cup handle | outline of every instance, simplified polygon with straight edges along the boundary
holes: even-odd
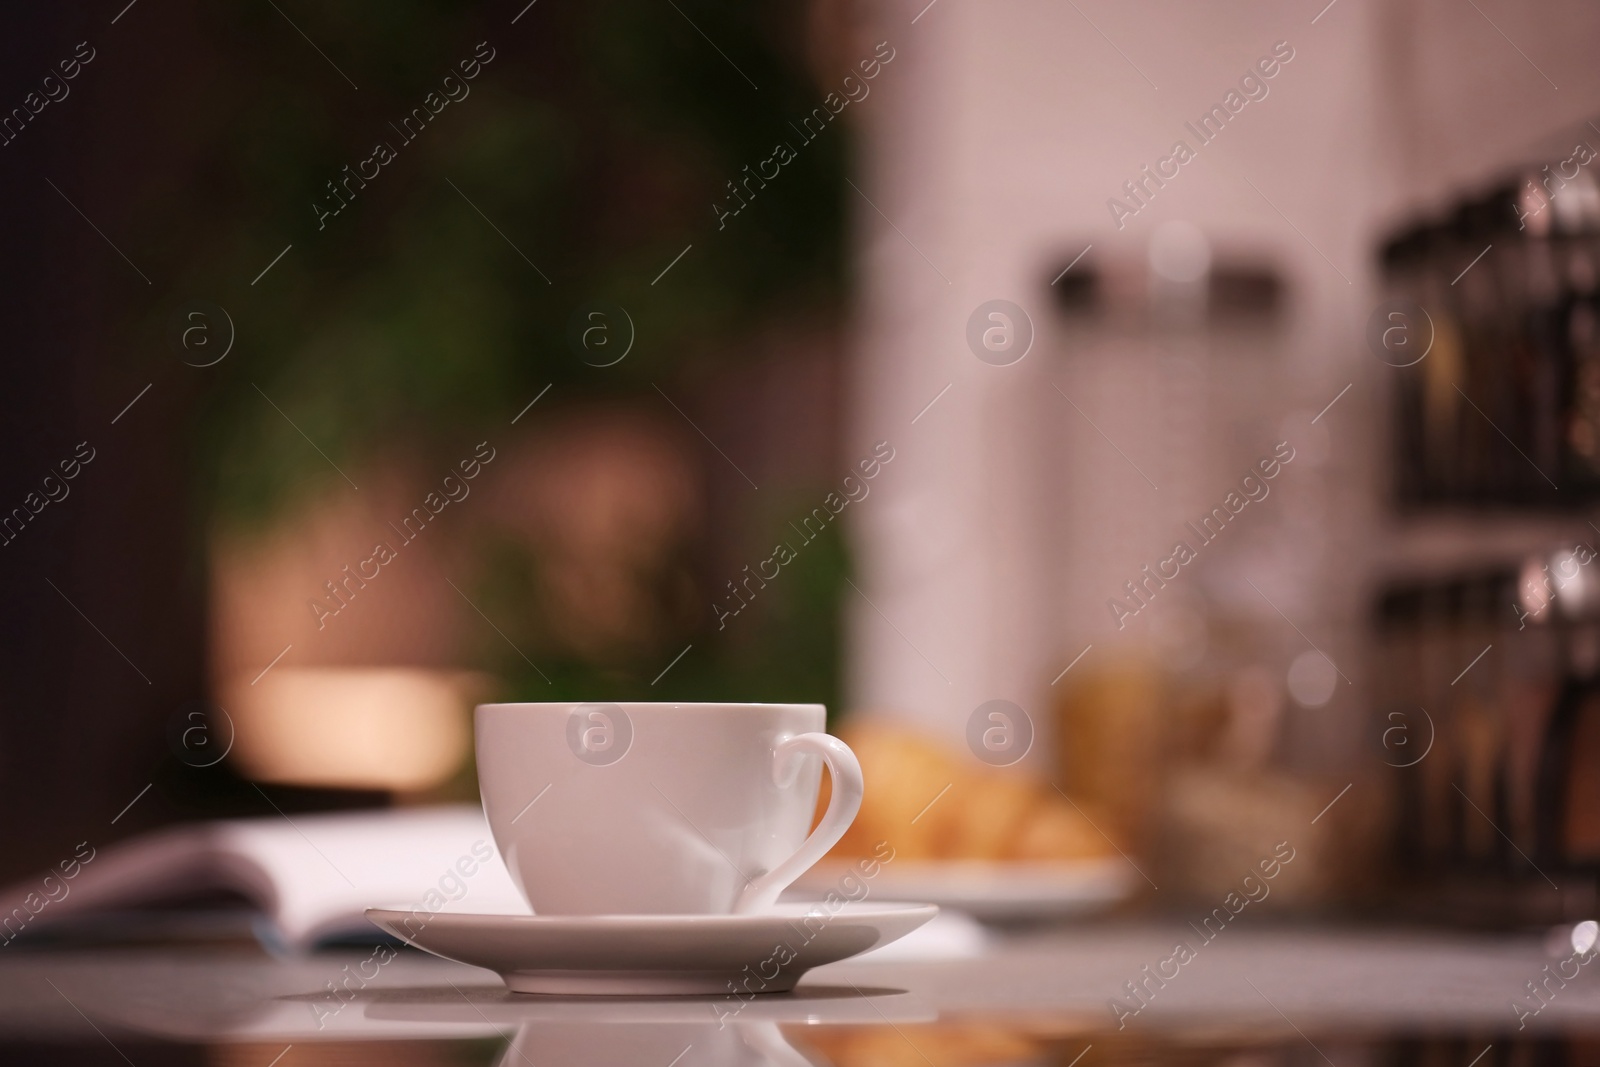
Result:
[[[828,807],[818,825],[795,853],[769,871],[750,881],[735,903],[733,913],[742,914],[766,910],[774,906],[780,893],[825,855],[841,838],[854,820],[860,808],[864,789],[862,772],[856,756],[844,742],[826,733],[814,732],[780,738],[774,748],[773,774],[778,777],[792,752],[813,751],[820,755],[831,773],[831,794]]]

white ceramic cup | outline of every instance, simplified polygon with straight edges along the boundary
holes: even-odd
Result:
[[[516,884],[536,913],[557,915],[750,913],[772,907],[781,891],[823,856],[842,836],[858,813],[863,789],[860,765],[845,743],[823,732],[826,713],[821,705],[706,703],[521,703],[480,705],[476,710],[476,754],[482,800],[492,834]],[[831,803],[814,832],[809,834],[825,762],[832,776]]]

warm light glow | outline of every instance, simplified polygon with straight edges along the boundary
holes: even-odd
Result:
[[[225,704],[236,726],[237,740],[230,756],[240,773],[254,780],[287,784],[412,792],[438,786],[460,767],[470,744],[470,692],[476,679],[469,674],[386,668],[323,668],[297,669],[278,667],[253,685],[242,679],[230,688]]]

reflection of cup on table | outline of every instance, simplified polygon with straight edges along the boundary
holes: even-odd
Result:
[[[873,1029],[934,1023],[939,1014],[921,998],[904,990],[820,983],[778,997],[736,998],[521,996],[466,984],[446,998],[427,988],[371,989],[360,994],[362,1022],[378,1034],[398,1025],[410,1038],[492,1036],[511,1039],[496,1067],[564,1067],[595,1064],[641,1064],[668,1067],[677,1056],[679,1066],[725,1064],[746,1067],[803,1067],[829,1061],[815,1055],[816,1046],[849,1034],[871,1033]]]
[[[790,1044],[775,1022],[734,1022],[720,1026],[713,1021],[696,1025],[557,1023],[523,1025],[499,1060],[496,1067],[525,1067],[526,1063],[547,1067],[584,1067],[603,1063],[668,1065],[676,1063],[692,1047],[694,1063],[727,1067],[814,1067],[815,1061]]]
[[[537,914],[744,914],[768,909],[781,891],[836,844],[856,815],[862,795],[861,769],[847,746],[824,732],[825,710],[819,705],[700,703],[529,703],[481,705],[477,711],[477,760],[483,803],[491,830],[514,879]],[[828,811],[809,837],[824,762],[833,777]]]

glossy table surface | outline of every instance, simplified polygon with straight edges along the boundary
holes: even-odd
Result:
[[[491,973],[405,951],[381,967],[363,966],[371,950],[326,951],[290,959],[273,958],[246,944],[95,948],[12,944],[0,953],[0,1062],[219,1063],[285,1067],[315,1063],[635,1063],[661,1067],[707,1064],[935,1064],[1080,1063],[1184,1062],[1203,1063],[1466,1063],[1488,1047],[1482,1063],[1600,1063],[1600,967],[1571,965],[1576,978],[1553,977],[1561,960],[1539,937],[1396,929],[1285,926],[1230,930],[1172,963],[1174,944],[1200,941],[1182,924],[1106,922],[995,935],[989,948],[965,958],[842,962],[810,972],[794,994],[750,998],[550,998],[510,994]],[[1129,993],[1127,982],[1141,983],[1142,1000]]]

